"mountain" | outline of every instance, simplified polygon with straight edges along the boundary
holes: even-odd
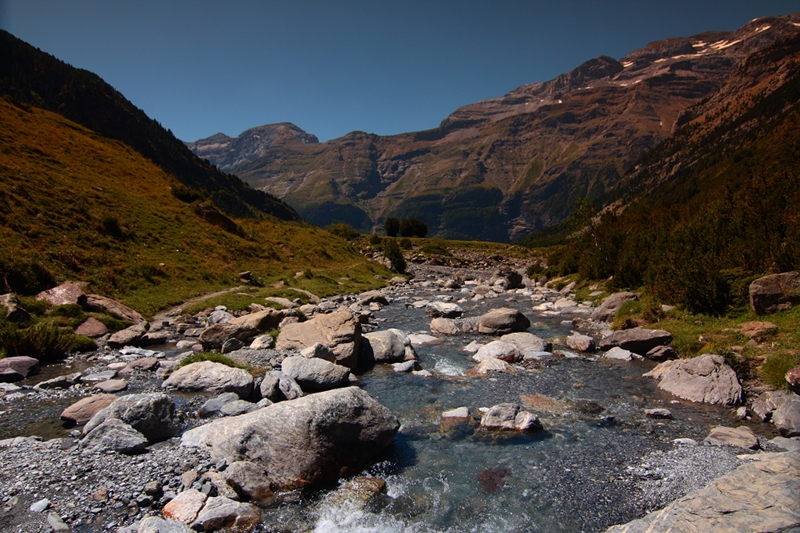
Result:
[[[759,18],[732,32],[713,32],[655,42],[618,60],[604,56],[589,61],[570,72],[549,81],[522,86],[504,96],[459,108],[433,130],[390,136],[354,132],[326,143],[288,143],[270,147],[263,157],[232,165],[230,170],[255,187],[271,192],[295,207],[306,220],[324,226],[333,222],[346,222],[365,231],[380,226],[386,217],[415,217],[425,221],[434,236],[506,241],[558,223],[568,215],[570,205],[581,197],[594,200],[606,197],[640,158],[677,131],[690,119],[685,110],[714,95],[727,83],[736,66],[753,54],[800,32],[800,15]]]
[[[186,143],[187,147],[198,156],[209,161],[213,165],[223,171],[233,171],[269,154],[271,149],[279,149],[287,145],[298,144],[314,144],[319,142],[317,137],[307,133],[293,124],[289,123],[280,123],[252,128],[244,132],[234,139],[220,132],[208,138],[191,143]]]
[[[19,102],[26,103],[55,112],[106,137],[123,142],[174,176],[184,185],[207,197],[218,207],[230,215],[255,217],[270,215],[285,220],[299,220],[297,213],[283,202],[265,192],[254,189],[234,176],[226,174],[197,157],[169,131],[150,118],[99,77],[91,72],[75,68],[35,48],[0,29],[0,95],[6,95]]]

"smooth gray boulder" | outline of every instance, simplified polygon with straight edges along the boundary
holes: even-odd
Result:
[[[362,335],[360,348],[361,352],[359,355],[362,365],[368,366],[371,364],[403,362],[409,360],[416,360],[417,356],[412,346],[409,338],[405,333],[400,330],[392,328],[387,330],[378,331]]]
[[[604,337],[599,341],[598,346],[601,350],[606,351],[617,346],[640,355],[644,355],[657,346],[666,345],[670,344],[673,339],[672,333],[662,330],[654,330],[643,328],[633,328],[631,329],[616,331],[609,335]]]
[[[245,370],[210,361],[202,361],[184,366],[173,372],[162,384],[162,388],[168,389],[172,388],[184,391],[227,392],[233,392],[243,399],[249,396],[253,387],[253,377]]]
[[[94,415],[84,428],[84,434],[88,434],[95,428],[110,419],[117,419],[129,425],[142,434],[152,443],[170,438],[178,434],[182,425],[176,411],[174,402],[170,396],[162,393],[147,393],[145,394],[136,394],[119,397],[112,403]]]
[[[795,305],[800,304],[800,273],[795,271],[770,275],[757,279],[749,285],[750,306],[758,315],[770,314],[790,309]]]
[[[89,431],[80,443],[82,449],[95,453],[100,453],[108,451],[112,451],[124,454],[134,454],[142,452],[148,444],[148,439],[141,433],[126,423],[116,418],[109,418]]]
[[[239,396],[235,393],[231,392],[226,392],[208,400],[198,409],[198,415],[205,418],[206,417],[213,416],[219,413],[222,408],[225,404],[239,400]]]
[[[219,419],[186,432],[182,438],[182,445],[206,448],[215,459],[224,458],[231,464],[237,461],[249,461],[264,469],[276,490],[298,489],[336,480],[341,476],[356,472],[379,454],[391,442],[400,426],[397,418],[365,391],[354,386],[310,395],[291,401],[277,403],[242,416]]]
[[[600,306],[594,310],[590,316],[590,319],[599,322],[609,322],[613,320],[620,307],[626,302],[638,300],[638,296],[636,294],[629,292],[620,292],[612,294],[603,300]]]
[[[658,387],[681,398],[696,402],[701,402],[714,404],[735,405],[741,403],[743,391],[735,372],[731,367],[726,364],[722,356],[715,354],[705,354],[692,359],[672,360],[660,364],[643,376],[652,377],[660,380]]]
[[[630,523],[609,528],[605,533],[751,532],[777,533],[797,530],[800,525],[797,501],[800,490],[800,453],[764,454],[711,483],[707,487],[690,493],[662,509]]]
[[[477,323],[477,329],[479,333],[493,335],[503,335],[515,332],[524,332],[530,325],[530,320],[522,313],[519,310],[510,308],[500,308],[492,310],[478,318]]]
[[[800,436],[800,396],[792,394],[789,398],[780,405],[772,414],[772,422],[780,432],[783,437],[789,437]]]
[[[356,367],[361,339],[361,325],[347,308],[341,308],[337,311],[332,313],[319,315],[308,321],[288,324],[282,328],[276,342],[276,348],[280,350],[302,350],[319,343],[329,348],[336,356],[336,363],[351,369]]]
[[[319,392],[349,385],[350,369],[319,358],[307,358],[300,356],[286,357],[281,364],[283,373],[293,379],[305,392]]]

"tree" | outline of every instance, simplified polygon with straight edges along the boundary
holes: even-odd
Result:
[[[387,236],[392,237],[397,237],[400,226],[400,221],[396,218],[390,217],[385,220],[384,228]]]
[[[418,219],[414,218],[404,219],[400,222],[399,229],[400,235],[403,237],[418,237],[423,238],[427,235],[428,229],[426,224]]]
[[[397,241],[393,239],[388,239],[384,245],[384,255],[390,262],[392,266],[392,269],[401,274],[405,273],[406,263]]]

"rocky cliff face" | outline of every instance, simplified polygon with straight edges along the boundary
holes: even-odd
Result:
[[[570,204],[579,198],[598,199],[616,186],[637,160],[695,116],[686,109],[704,100],[712,101],[748,57],[780,40],[800,34],[800,13],[790,16],[759,18],[732,32],[712,32],[655,42],[618,60],[604,56],[588,61],[570,72],[549,81],[522,86],[504,96],[459,108],[434,130],[384,137],[358,132],[321,144],[294,142],[274,143],[258,157],[226,155],[226,168],[254,186],[283,198],[308,220],[321,225],[344,221],[365,230],[381,224],[387,216],[420,218],[428,224],[432,235],[505,241],[558,222],[567,216]],[[224,144],[226,140],[216,136],[193,144]]]

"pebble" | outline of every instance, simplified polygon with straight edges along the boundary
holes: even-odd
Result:
[[[32,504],[29,509],[32,513],[33,512],[39,513],[44,511],[50,507],[51,503],[49,499],[45,498]]]

